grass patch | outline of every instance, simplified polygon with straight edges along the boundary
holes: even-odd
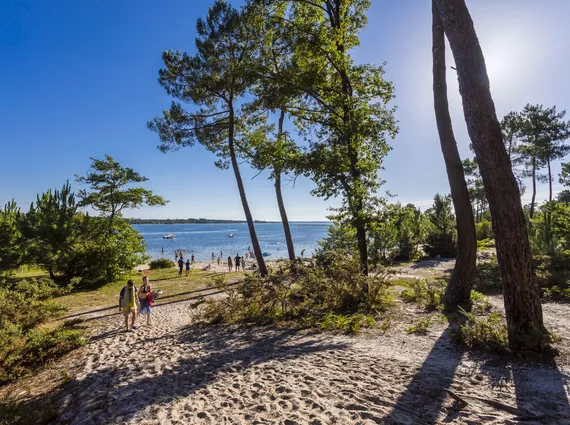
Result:
[[[432,321],[432,317],[431,316],[427,316],[427,317],[419,319],[419,320],[406,328],[406,333],[411,334],[422,335],[426,335],[429,331],[430,326]]]
[[[446,284],[445,280],[439,279],[430,280],[426,279],[410,279],[407,283],[407,287],[400,292],[400,298],[404,301],[410,303],[417,303],[429,310],[433,310],[439,307],[444,293]]]

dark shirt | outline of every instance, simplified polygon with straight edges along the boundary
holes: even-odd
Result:
[[[241,257],[239,256],[237,256],[233,259],[235,260],[235,264],[239,266],[241,263]]]
[[[182,267],[184,266],[184,262],[181,258],[178,262],[179,267],[183,268]]]

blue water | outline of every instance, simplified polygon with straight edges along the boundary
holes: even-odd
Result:
[[[240,254],[245,254],[251,243],[247,225],[239,223],[240,224],[188,224],[162,225],[150,224],[133,226],[145,239],[147,246],[147,252],[153,259],[165,257],[174,259],[174,251],[178,249],[186,250],[188,258],[194,250],[195,261],[211,261],[212,251],[217,257],[222,249],[224,256]],[[304,257],[310,257],[318,246],[318,241],[326,236],[330,223],[316,222],[297,222],[290,223],[296,254],[300,258],[301,249],[305,249]],[[256,223],[256,229],[262,251],[270,253],[269,260],[287,257],[287,252],[282,223]],[[176,233],[176,239],[163,239],[163,236],[170,233]],[[230,239],[228,235],[233,233],[235,237]],[[164,247],[164,255],[161,253]]]

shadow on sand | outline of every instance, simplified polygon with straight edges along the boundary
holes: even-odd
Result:
[[[214,382],[220,375],[245,370],[259,364],[275,360],[280,361],[297,358],[310,353],[331,350],[342,350],[346,348],[345,344],[329,343],[326,337],[305,339],[306,334],[290,330],[216,326],[202,327],[193,324],[175,335],[163,336],[146,340],[150,347],[159,347],[165,338],[176,338],[176,344],[183,345],[192,354],[158,373],[141,378],[141,372],[137,365],[140,359],[126,359],[121,368],[111,368],[95,371],[80,381],[73,380],[58,394],[50,397],[61,414],[56,423],[79,423],[88,416],[91,424],[125,423],[131,419],[139,412],[153,404],[171,402],[179,398],[184,398]],[[149,350],[144,364],[151,364],[157,359],[153,357],[153,350]]]

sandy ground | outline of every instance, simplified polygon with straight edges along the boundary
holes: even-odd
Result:
[[[90,343],[34,376],[17,384],[38,398],[49,397],[61,413],[55,423],[80,425],[101,424],[312,424],[467,424],[570,424],[570,408],[567,390],[570,367],[567,352],[549,364],[538,365],[468,352],[451,342],[445,323],[435,323],[427,336],[407,335],[403,329],[423,314],[413,306],[399,303],[393,314],[393,324],[385,335],[377,328],[355,337],[272,328],[215,326],[204,327],[194,322],[195,311],[191,300],[156,304],[150,327],[139,320],[139,329],[127,333],[121,330],[121,316],[92,317],[95,325]],[[546,325],[564,338],[566,348],[570,337],[570,305],[544,304]],[[64,372],[71,381],[56,389],[52,385]],[[464,399],[468,404],[462,407],[446,390]],[[500,310],[501,297],[492,297],[493,304]]]

